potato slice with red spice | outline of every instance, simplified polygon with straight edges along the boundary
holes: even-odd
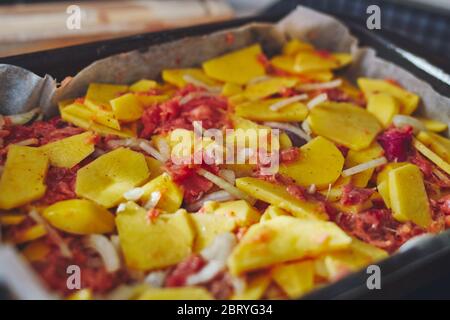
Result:
[[[351,242],[351,238],[334,223],[318,220],[309,220],[292,217],[283,216],[274,218],[268,221],[251,226],[239,243],[233,251],[228,260],[228,266],[231,273],[235,275],[271,266],[278,263],[286,262],[300,259],[308,257],[314,257],[327,252],[347,248]]]

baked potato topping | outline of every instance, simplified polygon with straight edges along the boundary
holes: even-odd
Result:
[[[438,233],[450,227],[450,140],[443,135],[448,124],[414,115],[420,104],[420,97],[392,79],[358,78],[355,85],[339,76],[339,70],[353,63],[351,54],[322,51],[300,40],[290,40],[278,55],[267,57],[258,43],[207,61],[198,67],[162,70],[161,79],[143,79],[131,84],[91,83],[83,97],[59,102],[59,116],[41,120],[34,111],[26,116],[0,116],[0,222],[2,241],[14,244],[52,291],[67,299],[266,299],[298,298],[314,290],[394,254],[409,239],[425,233]],[[66,267],[77,264],[81,271],[81,290],[68,289]],[[262,152],[270,153],[268,159],[261,158]],[[243,161],[233,162],[235,156]]]

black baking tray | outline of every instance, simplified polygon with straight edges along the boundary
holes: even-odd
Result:
[[[450,230],[430,239],[411,249],[394,255],[378,264],[381,270],[381,289],[369,290],[366,284],[369,274],[364,270],[353,274],[335,283],[308,294],[304,299],[385,299],[434,297],[441,298],[450,298],[450,282]],[[94,61],[111,55],[137,49],[145,49],[149,46],[164,43],[186,37],[208,34],[212,32],[235,27],[251,22],[275,22],[281,19],[287,12],[278,9],[276,13],[264,14],[254,17],[159,32],[155,32],[98,42],[9,57],[0,58],[0,63],[13,64],[27,69],[41,76],[48,74],[60,81],[66,77],[73,75]],[[450,96],[450,85],[448,77],[450,70],[450,63],[435,56],[431,56],[423,49],[411,46],[407,40],[387,32],[370,32],[350,18],[336,16],[345,23],[359,40],[361,45],[367,45],[375,48],[380,56],[408,70],[431,85],[435,90],[444,95]],[[2,291],[0,283],[0,297],[5,297],[7,290]],[[426,71],[430,67],[435,68],[433,73]],[[418,64],[417,56],[424,59]]]

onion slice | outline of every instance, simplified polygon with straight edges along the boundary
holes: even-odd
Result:
[[[221,190],[206,195],[197,201],[193,203],[188,205],[187,208],[188,211],[193,212],[198,211],[206,202],[211,201],[223,202],[224,201],[234,200],[236,198],[225,190]]]
[[[316,106],[328,100],[328,95],[325,93],[324,93],[317,95],[317,96],[310,100],[307,104],[308,109],[310,109],[310,110]]]
[[[426,128],[424,124],[419,120],[413,117],[405,115],[395,115],[392,120],[393,123],[395,127],[401,128],[405,126],[411,126],[413,129],[414,133],[416,133],[420,131],[426,131]]]
[[[39,115],[40,110],[39,108],[35,108],[25,113],[18,114],[14,115],[5,116],[5,118],[9,120],[13,125],[22,125],[27,123],[33,119],[38,113]]]
[[[151,193],[149,198],[145,205],[144,206],[145,209],[149,210],[155,208],[160,200],[162,196],[162,193],[159,191],[155,191]]]
[[[367,170],[373,168],[377,167],[386,163],[387,163],[387,159],[383,156],[355,166],[342,171],[342,175],[343,177],[347,177]]]
[[[106,236],[97,234],[93,234],[86,237],[86,244],[93,249],[98,252],[104,263],[105,268],[107,272],[111,273],[115,272],[119,270],[121,266],[120,258],[118,253],[116,249],[110,240]]]
[[[139,143],[139,146],[142,150],[150,155],[156,159],[162,162],[166,162],[168,159],[169,158],[165,158],[159,151],[154,148],[146,141],[143,141]]]
[[[291,132],[296,135],[300,137],[302,139],[306,141],[310,141],[311,137],[300,128],[291,124],[287,123],[277,122],[264,122],[263,124],[272,128],[276,128]]]
[[[329,82],[313,83],[308,83],[302,84],[296,87],[298,90],[305,91],[324,90],[328,89],[332,89],[338,87],[342,85],[342,81],[341,79],[337,79]]]
[[[144,193],[144,189],[139,187],[137,187],[129,190],[123,194],[124,199],[128,200],[129,201],[136,201],[140,199],[143,195]]]
[[[189,102],[194,99],[198,98],[207,97],[214,97],[218,95],[212,92],[205,92],[201,91],[203,92],[193,92],[189,93],[183,97],[179,100],[179,105],[183,105]]]
[[[302,94],[300,95],[296,95],[279,101],[269,106],[269,110],[270,109],[273,111],[277,111],[282,108],[291,104],[302,100],[306,100],[308,97],[308,95],[306,94]]]
[[[204,169],[200,168],[197,171],[198,174],[202,176],[216,185],[220,188],[226,191],[237,198],[245,200],[251,204],[255,204],[255,199],[254,199],[231,184],[227,181],[212,173]]]

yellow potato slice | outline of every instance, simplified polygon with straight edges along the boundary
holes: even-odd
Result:
[[[273,77],[266,80],[261,81],[254,83],[248,84],[243,94],[244,94],[245,98],[252,101],[257,100],[279,93],[284,89],[293,87],[297,84],[298,80],[294,78]]]
[[[46,239],[39,239],[41,240],[34,241],[30,243],[21,251],[22,255],[24,255],[27,260],[31,262],[44,261],[47,257],[47,256],[51,251],[51,246],[44,240]]]
[[[309,43],[307,43],[297,39],[293,39],[288,42],[283,46],[282,51],[284,55],[288,55],[295,56],[298,52],[303,51],[312,51],[314,50],[314,46]]]
[[[44,195],[46,190],[45,179],[49,164],[49,157],[39,148],[15,145],[9,145],[8,152],[6,161],[3,172],[0,178],[0,209],[10,209],[18,207],[40,198]]]
[[[260,212],[251,206],[247,201],[243,200],[236,200],[234,201],[230,201],[220,202],[210,201],[206,203],[203,207],[203,211],[209,213],[214,213],[214,215],[231,217],[235,221],[238,226],[243,227],[251,225],[258,222],[261,216]]]
[[[262,215],[260,219],[261,222],[270,220],[276,217],[281,216],[289,216],[290,214],[284,210],[275,206],[271,205],[269,206],[268,206]]]
[[[341,144],[353,150],[361,150],[367,148],[373,141],[380,130],[381,126],[376,118],[364,109],[360,107],[347,103],[343,103],[325,102],[313,108],[310,112],[308,119],[311,128],[314,133],[325,137],[339,144]]]
[[[367,98],[371,95],[375,93],[385,93],[390,95],[394,97],[399,100],[400,104],[400,113],[408,115],[412,114],[417,108],[420,100],[419,96],[408,91],[400,87],[385,80],[364,78],[359,78],[357,81],[358,85],[361,89],[366,97]]]
[[[314,287],[314,262],[310,260],[304,261],[280,265],[273,269],[273,278],[276,283],[285,291],[290,298],[298,298],[312,290]]]
[[[116,98],[128,91],[128,86],[124,85],[109,84],[99,83],[90,83],[85,98],[85,102],[88,107],[101,110],[111,110],[111,107],[109,103],[112,99]]]
[[[233,300],[257,300],[262,298],[266,290],[270,284],[272,279],[270,274],[266,272],[255,275],[251,279],[247,281],[246,285],[242,293],[235,294],[230,298]]]
[[[121,96],[117,98],[111,100],[110,102],[115,118],[120,121],[127,122],[131,122],[137,120],[141,118],[143,112],[143,108],[138,98],[132,93],[128,93]]]
[[[144,271],[172,266],[182,261],[192,253],[192,249],[195,233],[188,215],[185,211],[182,210],[176,213],[159,215],[154,222],[148,218],[144,209],[133,203],[128,203],[125,210],[119,213],[116,217],[116,224],[120,240],[120,244],[123,252],[126,264],[129,268]]]
[[[279,171],[281,174],[292,178],[300,185],[306,187],[314,184],[319,188],[324,188],[333,183],[338,179],[341,174],[344,163],[344,159],[339,149],[331,142],[325,138],[318,136],[300,148],[300,155],[298,159],[293,162],[286,164],[281,164]]]
[[[368,96],[367,101],[367,110],[377,118],[384,127],[388,127],[391,123],[394,115],[398,114],[400,110],[400,106],[397,100],[392,96],[388,94],[384,93],[378,93],[376,94],[372,94]]]
[[[195,231],[196,236],[194,244],[194,252],[199,252],[210,245],[211,245],[215,238],[219,235],[224,233],[233,231],[236,227],[236,221],[231,217],[226,216],[222,215],[199,213],[189,214],[190,219],[192,220]]]
[[[140,300],[212,300],[214,299],[211,295],[205,288],[199,287],[182,287],[178,288],[151,288],[144,291],[137,299]]]
[[[380,157],[384,154],[384,150],[378,143],[374,142],[372,145],[365,149],[359,151],[349,150],[345,162],[345,169],[350,168],[363,163],[376,159]],[[351,176],[351,181],[353,185],[358,187],[365,188],[373,174],[375,168],[370,168],[366,170],[357,174]]]
[[[185,86],[189,83],[186,79],[186,77],[192,78],[208,86],[218,86],[220,83],[212,79],[207,76],[202,69],[196,68],[188,68],[186,69],[169,69],[163,70],[162,75],[163,80],[179,88],[181,88]]]
[[[448,126],[446,123],[442,122],[437,120],[420,117],[417,118],[425,125],[425,126],[427,130],[435,132],[441,132],[447,130]]]
[[[95,145],[93,141],[94,135],[92,132],[85,132],[80,134],[59,140],[45,145],[40,148],[49,158],[50,164],[56,167],[71,168],[79,163],[95,151]]]
[[[42,216],[54,227],[68,233],[81,235],[111,233],[115,227],[114,216],[105,208],[89,200],[81,199],[73,199],[58,202],[44,209]]]
[[[308,257],[315,257],[326,252],[347,248],[351,242],[351,238],[335,224],[331,222],[316,220],[309,220],[292,217],[283,216],[274,218],[268,221],[251,226],[239,243],[233,251],[228,260],[228,266],[231,273],[235,275],[267,267],[279,263],[302,259]]]
[[[277,98],[273,99],[269,99],[261,101],[246,102],[238,105],[235,108],[236,115],[243,118],[255,121],[266,121],[289,122],[296,122],[303,121],[306,117],[308,113],[308,108],[302,102],[295,102],[275,111],[270,109],[270,106],[280,101],[282,101],[286,98]]]
[[[283,209],[291,213],[297,217],[309,219],[327,219],[327,216],[323,210],[322,206],[318,203],[310,201],[302,200],[293,196],[287,191],[285,186],[275,184],[255,178],[247,177],[236,179],[236,187],[255,198]]]
[[[140,185],[148,178],[149,174],[147,163],[143,154],[124,148],[119,148],[101,156],[92,162],[82,168],[77,172],[76,187],[76,192],[78,196],[91,200],[107,208],[115,207],[123,198],[123,194],[133,188]]]
[[[241,49],[207,61],[202,64],[204,72],[210,77],[217,80],[238,84],[245,84],[254,78],[265,75],[265,68],[258,60],[258,56],[263,53],[259,43],[251,46]]]
[[[183,192],[172,180],[169,174],[163,172],[161,175],[155,178],[142,186],[144,193],[141,199],[143,205],[148,201],[151,196],[152,192],[160,192],[161,197],[156,206],[157,208],[170,213],[174,212],[179,209],[182,203],[183,199]]]
[[[388,176],[390,200],[394,219],[401,221],[411,221],[422,227],[428,227],[432,221],[430,207],[421,172],[417,166],[412,164],[407,164],[399,168],[395,169],[389,172]]]
[[[311,51],[301,51],[295,56],[294,69],[297,72],[311,72],[327,70],[333,69],[339,67],[339,62],[331,56],[329,57],[324,57],[315,52]]]
[[[226,97],[230,97],[234,96],[243,92],[242,86],[232,83],[225,83],[223,86],[221,94]]]
[[[152,80],[144,79],[142,79],[134,83],[129,87],[129,91],[134,92],[147,92],[153,89],[154,89],[158,88],[158,84],[156,81]]]
[[[32,226],[13,234],[13,236],[6,237],[6,242],[10,242],[17,245],[36,240],[41,238],[47,235],[47,231],[45,227],[45,226],[38,224]]]

